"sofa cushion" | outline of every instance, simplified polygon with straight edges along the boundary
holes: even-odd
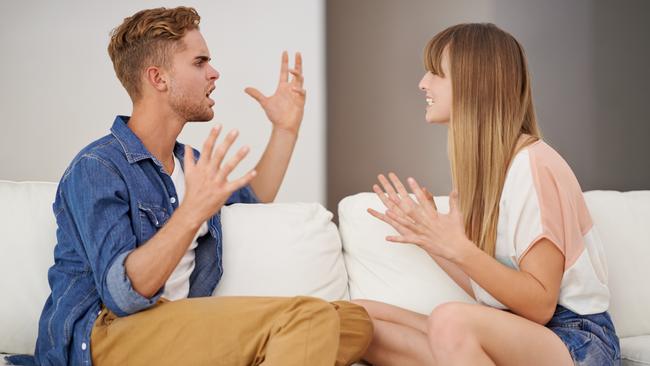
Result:
[[[643,336],[638,336],[622,338],[621,341],[621,351],[623,363],[623,366],[645,366],[650,365],[650,335]]]
[[[650,267],[648,263],[650,256],[650,191],[617,192],[613,191],[592,191],[585,193],[585,198],[594,222],[595,227],[602,240],[608,264],[608,285],[611,293],[610,312],[616,327],[617,335],[624,337],[650,334],[650,286],[646,283],[650,277]]]
[[[392,243],[385,240],[386,235],[394,235],[395,231],[388,225],[370,215],[365,209],[373,208],[381,212],[385,211],[383,205],[374,193],[362,193],[342,199],[339,205],[339,228],[343,243],[344,257],[349,276],[350,296],[354,299],[371,299],[385,302],[425,314],[430,313],[438,304],[454,300],[468,302],[474,302],[433,260],[426,252],[415,245]],[[448,202],[446,197],[435,197],[436,205],[443,212],[448,212]]]
[[[2,236],[0,243],[0,291],[3,296],[0,306],[0,352],[25,353],[32,353],[35,348],[39,316],[49,292],[47,277],[48,268],[53,264],[53,249],[56,242],[55,234],[56,226],[51,206],[54,200],[56,188],[55,183],[15,182],[0,181],[0,232]]]
[[[223,296],[250,295],[261,296],[283,296],[306,295],[314,296],[329,300],[349,299],[347,282],[348,278],[342,255],[340,238],[336,227],[331,220],[333,215],[318,203],[276,203],[272,204],[236,204],[222,208],[223,246],[223,259],[224,273],[214,295]]]

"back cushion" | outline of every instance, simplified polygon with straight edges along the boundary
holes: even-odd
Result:
[[[592,191],[585,193],[585,198],[594,222],[595,227],[601,237],[606,255],[609,269],[609,285],[611,296],[610,311],[619,336],[632,336],[650,333],[650,191],[635,191],[622,193],[614,191]]]
[[[53,263],[53,251],[56,241],[55,233],[56,225],[51,206],[54,200],[57,185],[53,183],[21,183],[0,181],[0,293],[2,297],[0,304],[0,352],[33,353],[37,336],[38,322],[42,308],[49,293],[49,287],[47,279],[47,270]]]
[[[428,315],[438,304],[450,301],[474,302],[433,260],[425,251],[414,245],[387,242],[384,237],[397,234],[390,226],[368,214],[366,208],[373,208],[381,212],[385,210],[381,202],[374,193],[362,193],[347,197],[339,203],[339,226],[343,243],[345,264],[348,270],[350,291],[351,298],[378,300]],[[448,212],[448,201],[446,197],[435,197],[436,204],[441,212]]]
[[[336,227],[331,220],[333,215],[318,203],[276,203],[272,204],[236,204],[222,208],[223,246],[223,262],[224,274],[214,293],[217,296],[251,295],[256,296],[285,296],[308,295],[330,300],[349,299],[347,281],[347,272],[342,258],[341,243]]]

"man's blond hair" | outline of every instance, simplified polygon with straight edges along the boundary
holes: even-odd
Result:
[[[178,7],[170,9],[160,8],[142,10],[131,16],[124,19],[123,23],[112,31],[108,51],[118,78],[127,91],[133,102],[138,101],[142,96],[141,78],[144,70],[149,66],[170,67],[170,57],[174,51],[182,50],[185,45],[180,40],[189,30],[198,29],[200,17],[195,9],[190,7]]]

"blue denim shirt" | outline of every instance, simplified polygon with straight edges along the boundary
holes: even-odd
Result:
[[[163,287],[151,298],[144,297],[135,291],[125,271],[125,258],[137,247],[147,242],[166,222],[179,204],[176,191],[170,176],[164,172],[163,166],[145,147],[133,132],[127,127],[128,117],[118,116],[115,120],[110,134],[88,145],[74,159],[65,172],[59,184],[53,208],[57,223],[57,244],[54,250],[55,264],[49,269],[48,278],[51,291],[41,315],[35,354],[36,362],[41,365],[92,365],[90,342],[91,330],[103,304],[118,316],[126,316],[146,309],[155,304],[163,292]],[[189,297],[210,296],[222,275],[222,237],[219,212],[208,220],[209,233],[199,238],[195,253],[195,268],[190,277]],[[234,193],[225,204],[254,203],[258,200],[249,186]],[[182,165],[184,154],[184,146],[177,142],[173,152]],[[194,150],[195,159],[200,155]]]

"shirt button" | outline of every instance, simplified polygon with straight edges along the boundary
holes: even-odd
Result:
[[[87,345],[84,341],[81,345],[81,348],[84,352],[87,348]]]
[[[175,197],[171,197],[170,200],[170,201],[172,204],[176,203],[176,198]]]

